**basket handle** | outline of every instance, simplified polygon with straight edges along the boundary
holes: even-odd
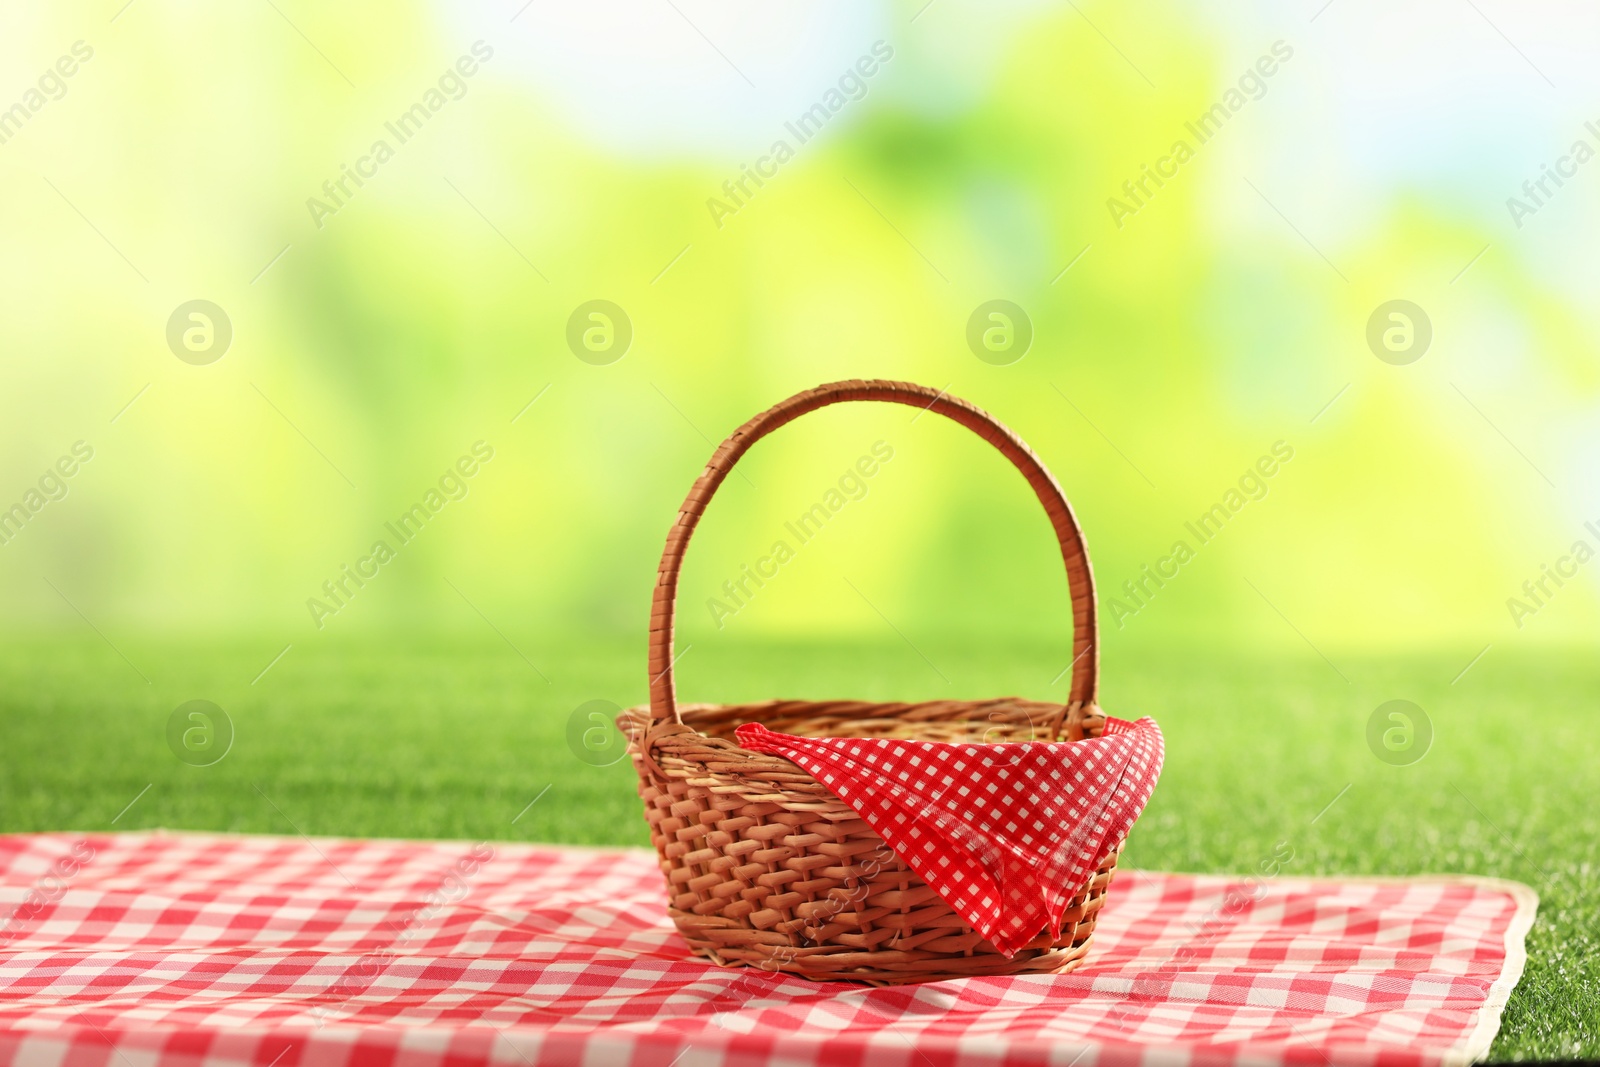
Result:
[[[757,415],[731,434],[717,449],[687,495],[666,540],[653,597],[649,643],[651,727],[682,722],[676,703],[673,659],[675,602],[681,563],[690,538],[709,501],[734,466],[756,441],[805,413],[842,402],[865,401],[897,403],[933,411],[969,428],[994,446],[1020,470],[1037,495],[1053,525],[1065,563],[1073,609],[1074,653],[1068,708],[1093,706],[1098,693],[1098,635],[1092,573],[1081,530],[1060,485],[1024,442],[997,420],[970,403],[918,384],[884,380],[848,380],[819,386],[794,395]]]

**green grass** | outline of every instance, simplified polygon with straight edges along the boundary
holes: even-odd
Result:
[[[643,643],[560,647],[521,642],[549,683],[506,646],[411,642],[298,645],[252,685],[280,645],[177,645],[118,639],[132,666],[102,642],[12,641],[0,655],[0,831],[104,830],[147,784],[151,787],[115,826],[641,845],[647,843],[627,762],[596,768],[577,759],[566,742],[567,715],[587,699],[637,702],[644,693]],[[1117,647],[1106,654],[1103,703],[1114,715],[1156,715],[1168,738],[1167,770],[1125,856],[1131,866],[1197,871],[1252,871],[1280,840],[1293,846],[1295,874],[1460,872],[1520,879],[1543,897],[1526,973],[1508,1008],[1495,1058],[1600,1057],[1600,855],[1593,698],[1600,693],[1600,667],[1590,655],[1489,653],[1453,685],[1470,654],[1388,660],[1245,658]],[[712,640],[697,646],[681,661],[680,690],[688,699],[739,700],[781,695],[892,698],[1064,693],[1050,682],[1065,662],[1053,648],[920,644],[937,671],[907,646],[730,645]],[[212,767],[186,767],[166,748],[166,720],[178,703],[210,698],[229,712],[238,733],[228,757]],[[1416,701],[1431,717],[1436,737],[1426,757],[1409,767],[1384,764],[1368,748],[1364,730],[1374,707],[1394,697]],[[544,797],[512,822],[548,784]]]

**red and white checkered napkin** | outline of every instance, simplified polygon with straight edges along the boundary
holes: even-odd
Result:
[[[674,1067],[1256,1067],[1437,1067],[1466,1064],[1488,1051],[1507,997],[1522,971],[1524,941],[1538,899],[1527,886],[1483,880],[1234,878],[1125,871],[1099,919],[1089,960],[1072,974],[987,977],[883,988],[818,982],[752,968],[724,968],[693,956],[668,917],[658,858],[652,850],[597,850],[494,843],[313,839],[246,835],[58,834],[0,836],[0,1065],[20,1067]]]
[[[1103,736],[1080,741],[977,744],[878,738],[809,738],[773,732],[754,722],[736,728],[742,747],[787,757],[812,775],[858,813],[930,887],[1008,958],[1044,930],[1058,937],[1063,912],[1105,858],[1124,839],[1154,790],[1164,754],[1161,732],[1150,717],[1131,722],[1108,717]]]

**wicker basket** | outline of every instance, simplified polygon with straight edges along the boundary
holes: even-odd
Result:
[[[1081,964],[1115,868],[1115,852],[1066,909],[1058,941],[1044,931],[1010,960],[998,952],[897,857],[855,812],[793,762],[738,747],[732,731],[744,721],[799,735],[896,737],[967,742],[1074,740],[1100,735],[1106,718],[1096,705],[1098,653],[1092,577],[1082,535],[1058,483],[1017,435],[974,406],[923,386],[891,381],[844,381],[801,392],[748,421],[717,448],[669,531],[654,593],[649,649],[650,705],[624,711],[617,722],[627,735],[649,827],[668,886],[670,915],[695,952],[721,965],[758,967],[813,979],[897,983],[980,975],[1067,971]],[[676,590],[683,553],[708,501],[742,455],[760,438],[806,412],[849,400],[906,404],[948,417],[989,441],[1022,472],[1044,506],[1061,546],[1071,592],[1075,633],[1069,701],[1064,705],[1018,699],[903,703],[776,701],[739,705],[677,705],[672,655]]]

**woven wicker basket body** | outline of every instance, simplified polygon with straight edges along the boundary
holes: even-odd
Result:
[[[789,399],[750,420],[721,445],[692,489],[669,534],[655,590],[650,641],[651,703],[621,714],[650,829],[668,885],[670,915],[695,952],[725,966],[752,966],[815,979],[899,983],[979,975],[1066,971],[1082,962],[1116,865],[1114,851],[1067,908],[1058,939],[1044,931],[1011,959],[1003,956],[930,888],[853,811],[805,771],[781,757],[744,750],[732,738],[738,724],[757,721],[776,731],[808,736],[892,737],[986,743],[1038,740],[1078,740],[1099,735],[1106,719],[1095,703],[1098,664],[1092,578],[1081,534],[1061,489],[1026,445],[991,417],[965,402],[925,387],[900,382],[852,381],[818,387]],[[1074,610],[1073,678],[1066,705],[1019,699],[906,703],[775,701],[741,705],[677,705],[673,677],[673,621],[678,571],[690,536],[715,489],[754,441],[807,411],[852,399],[902,403],[944,415],[980,434],[1018,466],[1044,505],[1062,548]]]

